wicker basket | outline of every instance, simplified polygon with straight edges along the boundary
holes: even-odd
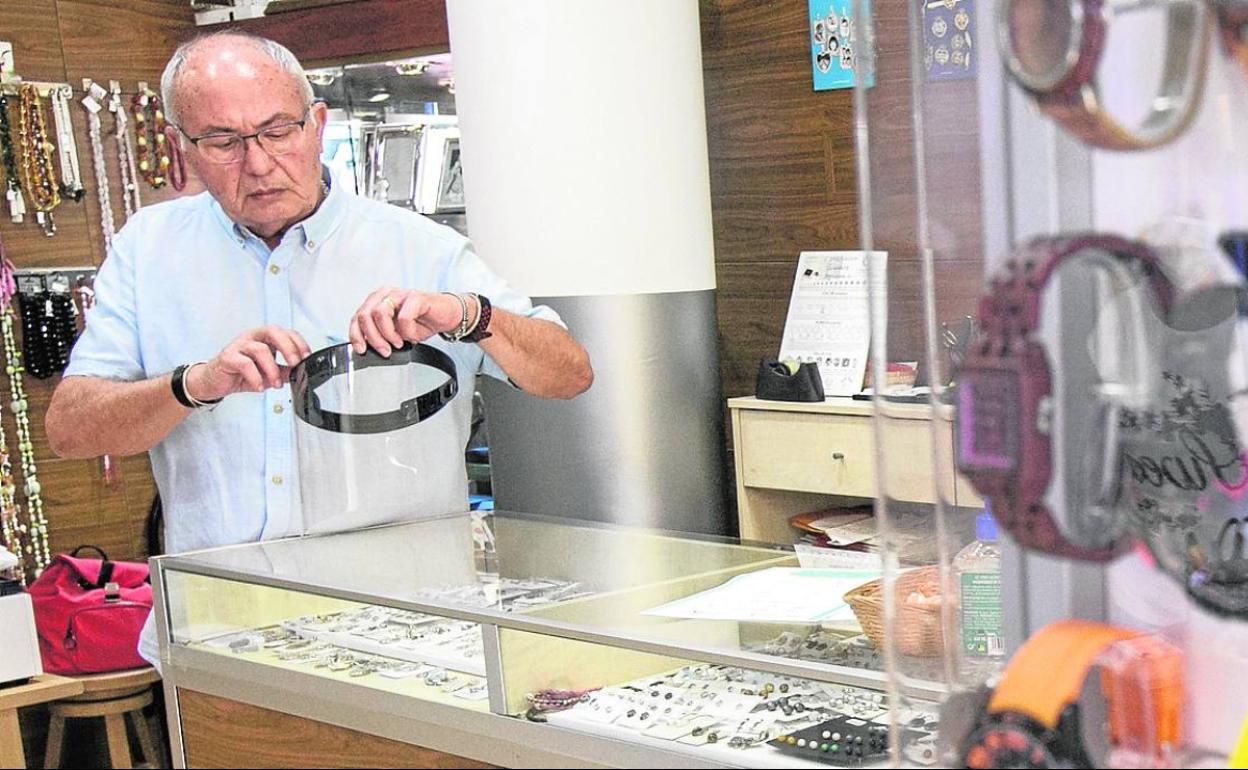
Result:
[[[920,657],[939,657],[944,651],[941,611],[940,604],[918,605],[905,602],[906,597],[915,592],[930,595],[939,594],[939,567],[932,566],[910,570],[899,575],[896,581],[898,604],[894,635],[897,651],[904,655]],[[851,607],[865,634],[877,648],[883,649],[885,634],[883,615],[883,602],[882,579],[877,579],[852,590],[844,595],[844,600]]]

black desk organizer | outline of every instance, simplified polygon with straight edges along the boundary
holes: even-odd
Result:
[[[816,364],[812,363],[802,363],[796,373],[790,374],[787,366],[774,358],[762,358],[756,379],[756,397],[762,400],[798,402],[820,402],[826,399],[821,377]]]

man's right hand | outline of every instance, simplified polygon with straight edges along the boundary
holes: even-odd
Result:
[[[261,392],[268,388],[277,389],[283,387],[289,378],[289,369],[311,354],[310,347],[297,332],[272,325],[248,331],[233,340],[215,357],[205,364],[194,366],[186,374],[186,387],[189,394],[199,401],[214,401],[238,392]],[[284,362],[279,364],[276,357],[279,352]]]

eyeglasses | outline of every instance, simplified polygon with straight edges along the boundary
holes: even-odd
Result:
[[[270,126],[251,134],[223,133],[213,133],[192,137],[179,126],[178,130],[201,152],[207,161],[218,164],[231,164],[241,162],[245,156],[246,139],[254,139],[259,146],[269,154],[274,156],[288,154],[297,150],[308,116],[306,111],[304,117],[297,121]]]

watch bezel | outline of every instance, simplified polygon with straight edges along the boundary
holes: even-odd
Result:
[[[1026,70],[1017,52],[1010,26],[1010,7],[1020,0],[1004,0],[997,21],[997,33],[1000,50],[1005,53],[1005,63],[1012,77],[1024,88],[1037,94],[1074,91],[1091,80],[1103,49],[1105,33],[1105,23],[1100,12],[1102,0],[1069,0],[1067,4],[1070,11],[1071,24],[1070,37],[1063,59],[1048,72],[1038,75]]]

